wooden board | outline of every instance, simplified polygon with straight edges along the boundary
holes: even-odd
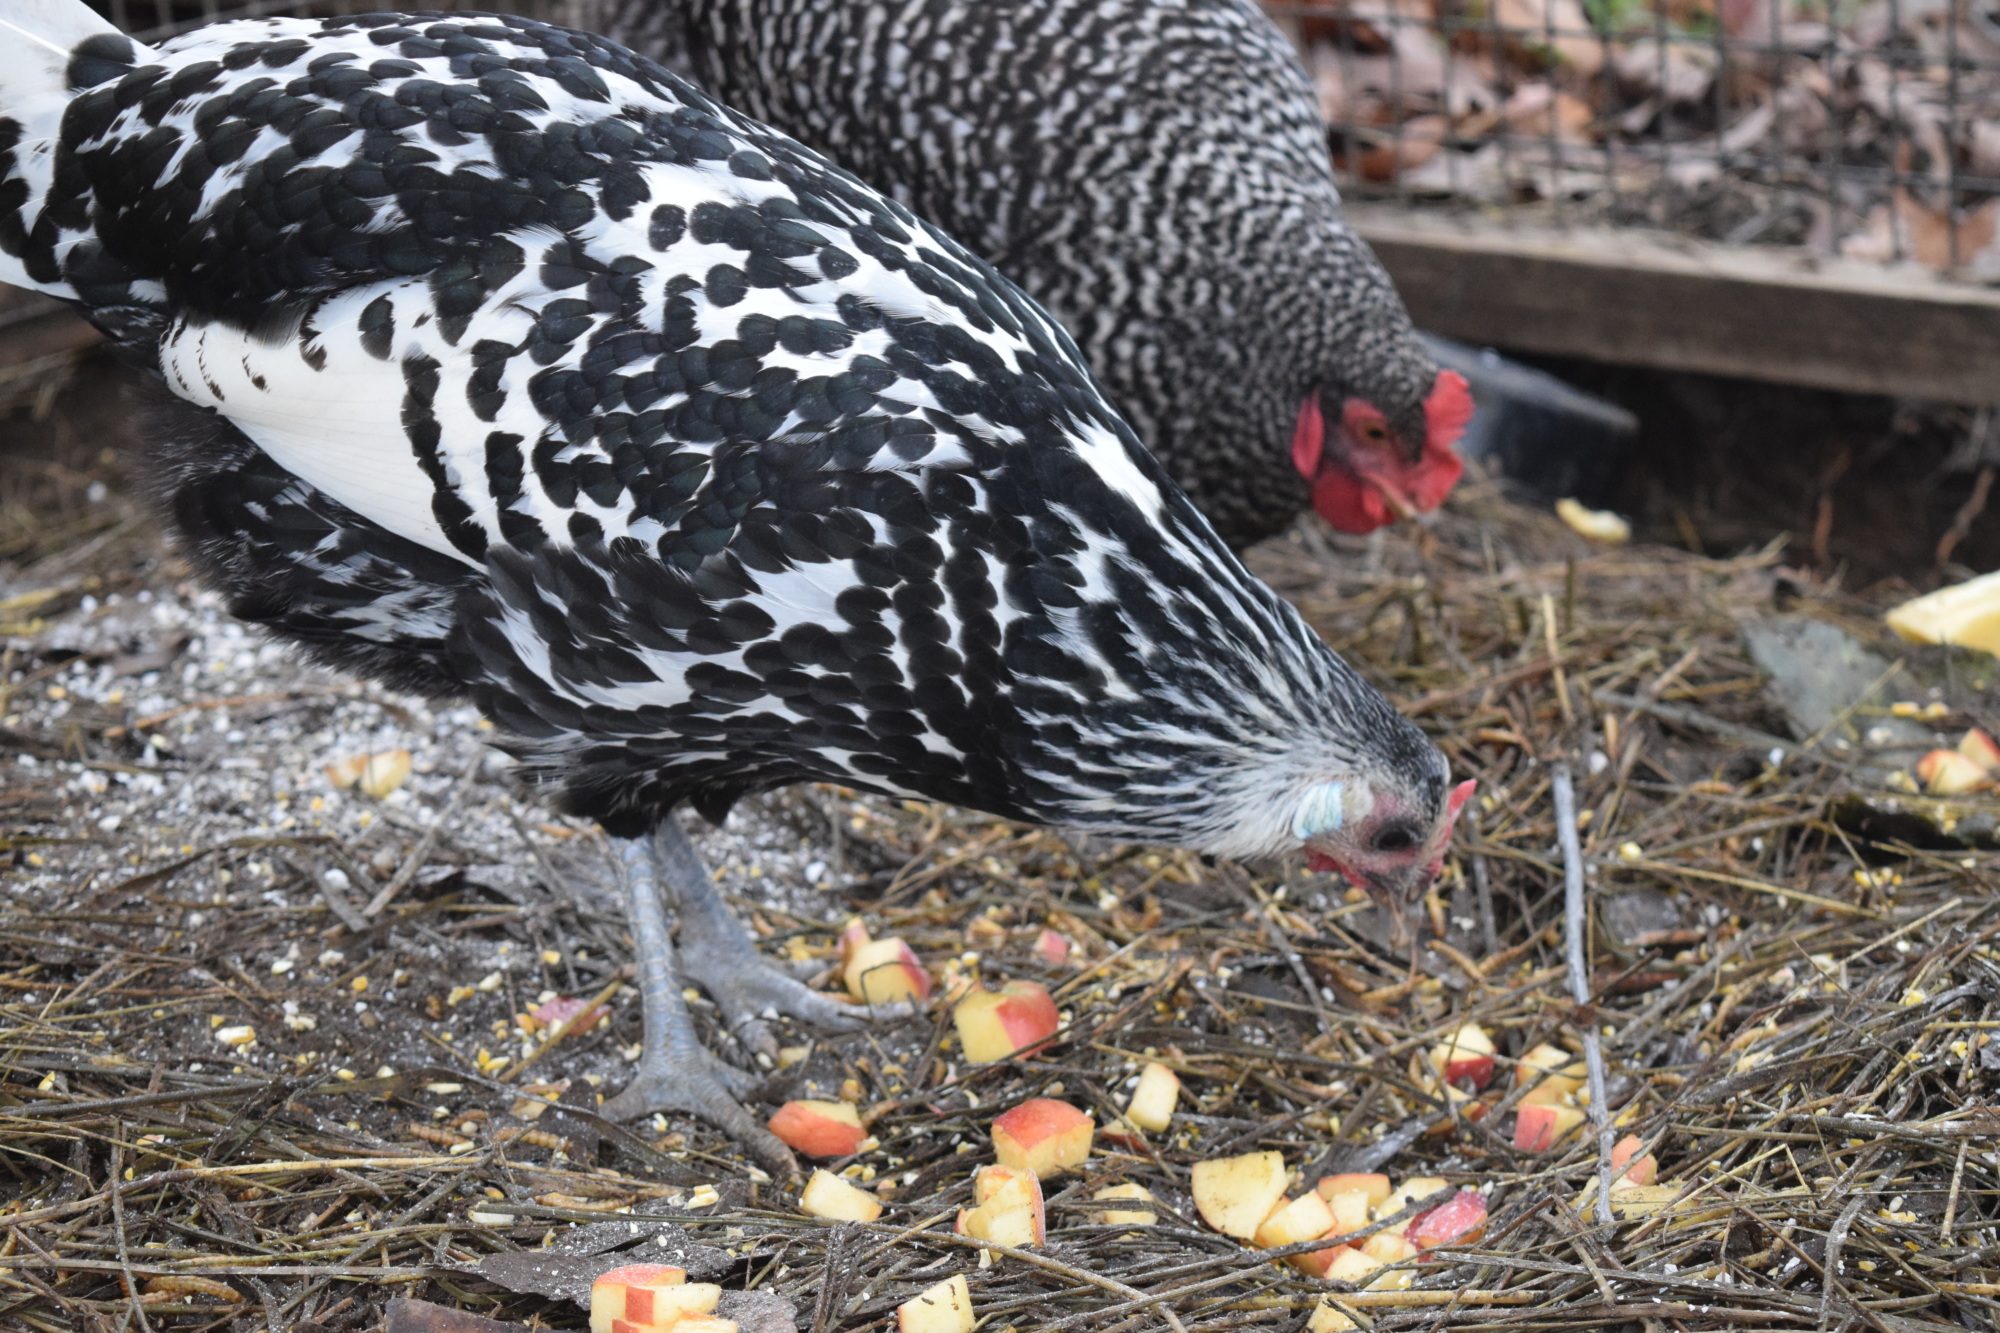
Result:
[[[2000,403],[2000,289],[1941,279],[1925,271],[1810,258],[1791,251],[1728,248],[1628,231],[1527,229],[1489,221],[1356,205],[1348,217],[1384,261],[1420,326],[1452,338],[1518,351],[1968,404]]]

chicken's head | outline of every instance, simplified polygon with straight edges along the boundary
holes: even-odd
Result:
[[[1366,398],[1314,392],[1307,395],[1299,409],[1292,444],[1292,462],[1309,487],[1315,510],[1339,531],[1360,534],[1438,507],[1464,471],[1455,447],[1472,415],[1473,402],[1465,379],[1453,371],[1438,372],[1422,402],[1388,413]]]
[[[1445,793],[1442,782],[1419,791],[1339,781],[1321,783],[1306,792],[1293,819],[1292,832],[1305,849],[1311,870],[1337,872],[1375,899],[1401,934],[1404,916],[1441,871],[1455,823],[1477,783],[1466,779]]]

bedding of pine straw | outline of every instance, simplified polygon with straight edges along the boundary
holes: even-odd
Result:
[[[603,842],[511,792],[468,710],[433,707],[293,663],[196,592],[115,467],[120,404],[96,379],[65,395],[22,383],[0,450],[0,1329],[372,1329],[399,1295],[534,1327],[582,1328],[574,1293],[617,1256],[665,1259],[792,1304],[800,1330],[889,1328],[899,1300],[963,1271],[988,1329],[1299,1329],[1321,1285],[1201,1226],[1187,1192],[1192,1162],[1267,1147],[1310,1180],[1329,1169],[1436,1175],[1489,1192],[1485,1238],[1420,1265],[1414,1289],[1342,1297],[1378,1329],[1989,1329],[2000,1316],[2000,915],[1990,857],[1868,846],[1829,820],[1842,765],[1812,744],[1773,764],[1773,714],[1736,626],[1785,606],[1865,624],[1864,609],[1785,569],[1777,551],[1713,560],[1653,547],[1589,548],[1550,518],[1470,484],[1431,531],[1337,552],[1312,535],[1269,545],[1254,562],[1482,781],[1437,905],[1447,938],[1415,966],[1380,949],[1373,915],[1296,867],[1245,870],[1142,849],[1086,847],[970,813],[804,789],[750,803],[704,845],[774,953],[823,964],[847,915],[908,939],[944,980],[1028,976],[1054,985],[1069,1022],[1059,1046],[1020,1063],[965,1068],[945,1012],[812,1049],[779,1094],[859,1095],[880,1145],[859,1158],[889,1207],[877,1225],[821,1225],[715,1132],[683,1119],[614,1127],[591,1108],[625,1079],[639,1024]],[[1461,1021],[1481,1022],[1509,1055],[1597,1027],[1619,1123],[1648,1141],[1682,1200],[1668,1212],[1605,1224],[1584,1194],[1599,1162],[1594,1131],[1540,1157],[1513,1151],[1503,1076],[1471,1115],[1449,1111],[1418,1073],[1422,1051]],[[1051,1182],[1048,1246],[988,1262],[950,1230],[998,1108],[1056,1091],[1110,1121],[1146,1055],[1179,1069],[1186,1091],[1173,1129],[1137,1152],[1100,1145],[1084,1175]],[[1588,1007],[1572,1001],[1552,764],[1574,771],[1592,901]],[[541,1047],[513,1023],[545,993],[612,997],[609,1025]],[[411,780],[381,801],[331,786],[325,763],[402,746],[415,757]],[[1129,1179],[1159,1196],[1159,1226],[1124,1231],[1095,1224],[1089,1194]],[[1045,923],[1076,941],[1071,966],[1048,967],[1031,947]],[[789,1327],[777,1303],[739,1302],[746,1331]]]

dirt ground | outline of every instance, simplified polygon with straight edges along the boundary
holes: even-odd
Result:
[[[1255,565],[1393,694],[1482,786],[1431,914],[1442,935],[1415,957],[1389,950],[1372,912],[1294,865],[1240,868],[1136,848],[1091,847],[964,812],[802,789],[749,803],[701,845],[771,950],[832,983],[835,933],[850,914],[908,940],[940,980],[1036,978],[1054,989],[1067,1022],[1060,1043],[1029,1059],[968,1067],[945,1008],[853,1038],[799,1043],[769,1092],[856,1099],[876,1141],[843,1169],[888,1205],[880,1222],[830,1226],[799,1215],[794,1185],[759,1172],[713,1130],[682,1119],[614,1126],[595,1107],[628,1076],[640,1022],[605,843],[516,793],[471,710],[434,706],[312,668],[228,619],[171,552],[129,478],[115,374],[20,383],[0,434],[0,1330],[374,1329],[399,1297],[531,1327],[581,1329],[588,1278],[617,1261],[670,1260],[723,1285],[744,1329],[882,1329],[921,1287],[962,1271],[988,1329],[1297,1329],[1324,1294],[1380,1330],[1991,1329],[2000,1313],[2000,915],[1993,853],[1960,839],[1991,824],[1991,794],[1941,812],[1910,842],[1853,817],[1854,799],[1926,804],[1884,788],[1890,722],[1955,737],[2000,722],[1991,662],[1885,648],[1873,619],[1901,585],[1842,592],[1810,543],[1592,548],[1542,513],[1474,483],[1434,527],[1347,549],[1308,529],[1256,552]],[[1485,1194],[1485,1235],[1408,1266],[1408,1290],[1319,1283],[1203,1226],[1188,1194],[1194,1162],[1275,1149],[1306,1185],[1331,1170],[1433,1176]],[[998,1257],[950,1231],[995,1112],[1028,1095],[1061,1095],[1110,1124],[1145,1059],[1177,1068],[1186,1088],[1173,1128],[1136,1144],[1101,1143],[1082,1173],[1049,1182],[1049,1243]],[[1665,1193],[1602,1218],[1594,1127],[1538,1154],[1514,1147],[1514,1060],[1540,1041],[1579,1051],[1588,1032],[1603,1048],[1605,1119],[1646,1141]],[[1801,615],[1897,657],[1883,689],[1809,735],[1772,700],[1744,628]],[[1468,1020],[1495,1035],[1501,1075],[1475,1098],[1447,1096],[1422,1053]],[[1566,920],[1556,769],[1574,773],[1590,917]],[[604,998],[608,1023],[549,1043],[518,1017],[553,996]],[[327,766],[405,749],[410,775],[383,796],[335,785]],[[1121,1181],[1153,1191],[1157,1226],[1105,1227],[1088,1196]],[[1074,945],[1060,966],[1034,948],[1045,927]],[[1564,950],[1573,928],[1588,936],[1580,975]]]

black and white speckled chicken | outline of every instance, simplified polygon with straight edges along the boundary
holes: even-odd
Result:
[[[1227,541],[1240,546],[1285,528],[1308,503],[1339,530],[1362,533],[1439,505],[1463,471],[1454,447],[1473,406],[1463,379],[1437,368],[1378,261],[1344,222],[1315,95],[1289,43],[1252,0],[571,0],[576,23],[682,67],[715,96],[818,149],[979,252],[1066,325],[1110,398]]]
[[[177,529],[239,613],[361,672],[479,704],[532,781],[611,834],[628,877],[646,1013],[646,1055],[613,1114],[681,1108],[782,1153],[737,1101],[748,1077],[699,1048],[680,996],[682,967],[754,1041],[776,1013],[837,1027],[853,1012],[760,962],[676,823],[680,805],[717,818],[743,793],[819,779],[1107,834],[1251,857],[1297,849],[1390,899],[1407,899],[1434,875],[1460,801],[1437,750],[1233,558],[1105,402],[1057,326],[986,264],[814,154],[607,41],[515,18],[392,15],[220,23],[148,48],[116,34],[75,0],[33,0],[0,16],[0,279],[72,301],[166,388],[150,448]],[[667,931],[662,884],[681,911],[679,959]]]

